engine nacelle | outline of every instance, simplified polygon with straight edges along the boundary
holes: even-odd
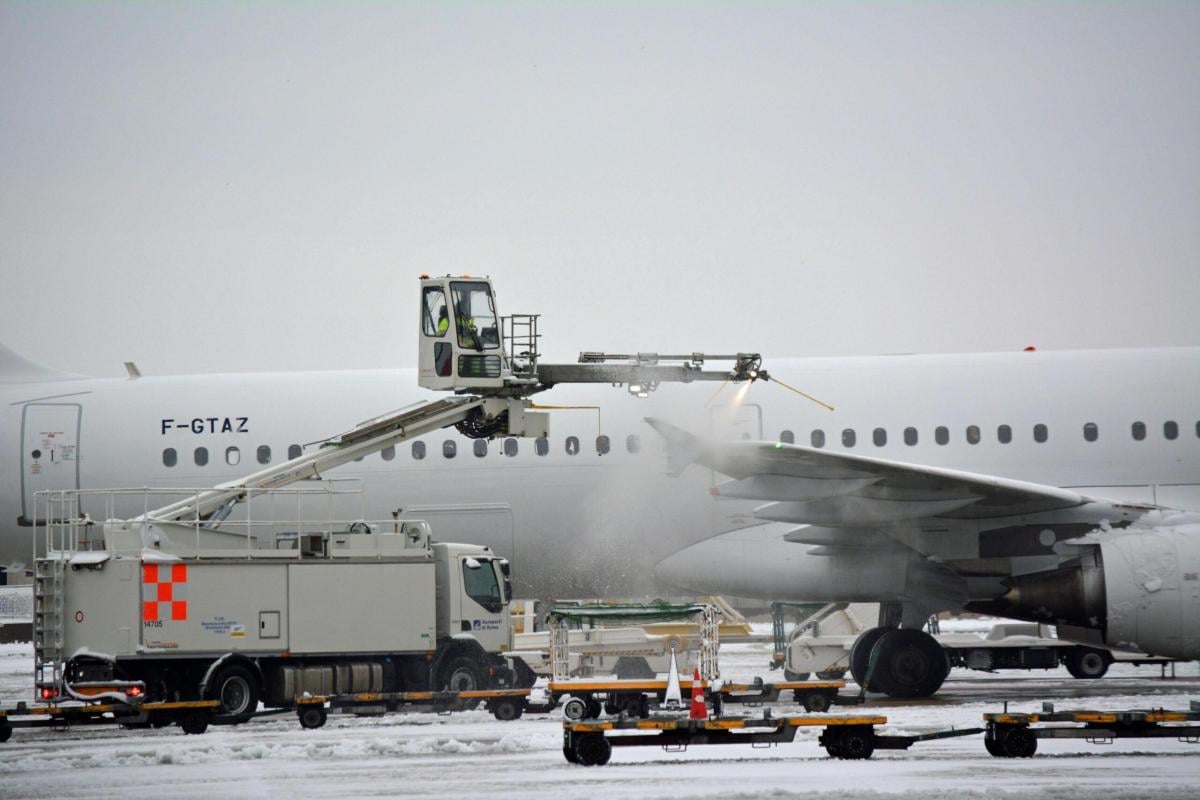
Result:
[[[1108,535],[1099,544],[1085,548],[1077,566],[1010,579],[1010,591],[993,601],[969,603],[969,610],[1065,626],[1073,626],[1102,632],[1104,645],[1120,649],[1135,649],[1149,654],[1186,659],[1200,658],[1200,534],[1170,527]]]

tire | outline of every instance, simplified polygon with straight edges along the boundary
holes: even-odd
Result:
[[[837,748],[836,758],[848,760],[862,760],[870,758],[875,748],[873,729],[869,726],[848,726],[841,731]]]
[[[579,721],[588,718],[589,705],[587,701],[579,697],[572,697],[567,700],[563,706],[563,715],[565,719],[572,721]]]
[[[516,698],[499,698],[488,702],[488,708],[496,719],[500,721],[512,721],[518,719],[523,715],[525,708],[523,700]]]
[[[842,680],[846,674],[846,670],[834,670],[832,671],[820,671],[816,673],[816,677],[821,680],[832,681]]]
[[[485,688],[485,684],[482,667],[477,659],[468,655],[461,655],[450,659],[447,664],[443,667],[441,685],[444,690],[453,692],[478,691]]]
[[[321,727],[326,723],[327,717],[326,711],[323,706],[315,704],[305,704],[300,707],[298,711],[299,722],[302,728],[307,729],[316,729]]]
[[[209,685],[207,693],[210,699],[219,700],[218,713],[235,717],[242,720],[249,718],[258,707],[258,689],[256,680],[250,670],[244,666],[236,664],[220,669],[215,678]]]
[[[825,692],[811,691],[804,694],[802,703],[806,711],[812,713],[821,713],[829,710],[831,703],[830,697]]]
[[[811,675],[809,672],[799,673],[793,672],[785,668],[784,671],[784,677],[786,681],[793,682],[808,681]]]
[[[1077,679],[1098,679],[1105,675],[1111,663],[1111,655],[1103,651],[1085,647],[1076,647],[1071,650],[1064,660],[1065,665],[1070,674]]]
[[[562,749],[565,759],[570,763],[577,764],[578,760],[574,748],[565,744],[564,744]]]
[[[866,691],[878,691],[872,679],[872,685],[867,686],[865,682],[870,663],[870,655],[878,639],[893,629],[878,627],[867,630],[856,639],[850,653],[850,671],[856,683]]]
[[[610,758],[612,749],[611,745],[602,733],[588,733],[578,738],[575,742],[575,753],[579,764],[586,766],[597,766],[606,764]]]
[[[602,714],[602,705],[599,700],[590,697],[587,703],[588,718],[599,718]]]
[[[1037,738],[1028,727],[1018,726],[1010,729],[1000,742],[1003,749],[1010,758],[1028,758],[1033,756],[1037,749]]]
[[[990,732],[984,738],[985,748],[990,755],[994,757],[1008,757],[1006,752],[997,740],[993,738]]]
[[[11,738],[12,734],[12,727],[6,724],[7,725],[0,726],[0,743],[7,742]]]
[[[200,712],[195,712],[179,718],[178,724],[185,734],[190,735],[200,735],[206,732],[209,722],[208,715]]]
[[[944,650],[934,638],[921,630],[911,629],[896,629],[888,631],[877,640],[872,651],[872,656],[876,661],[872,682],[879,690],[892,697],[901,698],[929,697],[941,687],[949,671],[947,658]]]
[[[533,669],[522,659],[518,657],[513,659],[516,688],[520,688],[524,689],[533,687],[537,680],[537,676]]]

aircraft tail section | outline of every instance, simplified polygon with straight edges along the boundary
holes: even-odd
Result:
[[[0,384],[15,384],[57,380],[67,380],[74,379],[80,376],[55,370],[29,361],[0,343]]]

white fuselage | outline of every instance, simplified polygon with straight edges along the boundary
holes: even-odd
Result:
[[[642,419],[654,414],[700,434],[775,440],[792,433],[797,444],[812,444],[815,429],[823,432],[826,448],[1084,490],[1096,496],[1200,511],[1200,348],[764,360],[773,375],[835,405],[833,413],[771,383],[753,385],[737,405],[737,388],[725,388],[711,405],[715,384],[664,386],[645,400],[613,387],[559,387],[537,397],[538,403],[603,407],[601,411],[554,410],[548,454],[539,456],[532,440],[521,440],[513,457],[496,441],[479,458],[473,441],[450,430],[424,436],[425,458],[416,459],[412,444],[341,467],[336,475],[361,480],[366,500],[353,516],[386,520],[399,508],[405,517],[430,519],[436,540],[480,543],[513,560],[516,594],[541,597],[644,596],[667,591],[653,576],[656,564],[684,548],[751,523],[753,503],[716,500],[705,491],[717,476],[697,466],[671,478],[660,441]],[[259,469],[259,457],[284,460],[290,446],[326,438],[371,417],[433,396],[416,388],[414,370],[311,372],[0,382],[0,563],[28,565],[33,554],[32,529],[17,522],[32,516],[32,495],[38,489],[131,486],[209,487]],[[767,553],[732,549],[749,575]],[[597,434],[609,436],[610,452],[598,454]],[[916,444],[905,443],[905,428],[916,429]],[[1000,441],[999,426],[1009,426],[1011,442]],[[197,465],[196,448],[205,448],[208,463]],[[1045,426],[1045,441],[1035,441],[1035,426]],[[1135,438],[1134,423],[1144,423],[1145,437]],[[937,428],[947,428],[947,443],[938,443]],[[1084,435],[1088,425],[1095,425],[1094,442]],[[113,512],[131,516],[141,506]],[[842,432],[854,431],[852,448]],[[94,518],[109,510],[88,508]]]

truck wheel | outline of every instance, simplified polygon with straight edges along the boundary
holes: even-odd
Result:
[[[476,691],[484,689],[484,681],[481,667],[475,658],[465,655],[451,659],[443,670],[443,688],[447,691],[457,692]]]
[[[563,706],[563,717],[572,721],[579,721],[588,717],[588,705],[587,701],[579,697],[571,697]]]
[[[577,738],[575,745],[576,755],[579,763],[584,766],[603,765],[609,761],[611,754],[611,745],[602,733],[590,733]]]
[[[178,724],[185,734],[190,735],[199,735],[206,732],[209,722],[208,715],[201,712],[194,712],[183,716],[178,720]]]
[[[1064,660],[1065,665],[1071,675],[1077,679],[1097,679],[1106,674],[1112,657],[1102,651],[1085,647],[1076,647],[1071,650]]]
[[[802,703],[806,711],[818,713],[828,711],[831,704],[830,697],[825,692],[810,691],[803,695]]]
[[[246,720],[258,707],[258,693],[256,683],[252,674],[246,667],[239,665],[231,665],[219,671],[215,679],[209,686],[209,697],[219,701],[219,713]]]
[[[316,729],[321,727],[327,722],[327,713],[323,706],[315,704],[306,704],[301,706],[298,711],[298,717],[301,727],[305,729]]]
[[[488,702],[488,708],[496,719],[500,721],[511,721],[520,718],[523,714],[525,709],[525,705],[522,699],[516,698],[498,698]]]

